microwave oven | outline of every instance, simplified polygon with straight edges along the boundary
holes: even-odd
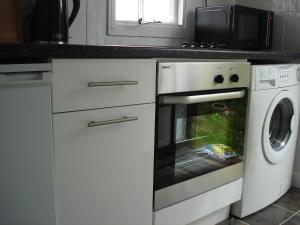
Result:
[[[209,46],[215,46],[221,48],[240,49],[251,50],[270,49],[272,46],[273,18],[273,12],[256,9],[237,5],[226,5],[224,6],[217,6],[200,8],[196,8],[195,31],[195,41],[200,44],[204,43]]]

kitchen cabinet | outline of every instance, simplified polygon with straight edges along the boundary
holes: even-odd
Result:
[[[52,123],[51,106],[51,92],[50,83],[51,75],[46,72],[51,66],[47,64],[37,64],[15,65],[0,65],[0,158],[0,225],[31,225],[35,224],[44,225],[55,225],[54,190],[53,157]]]
[[[153,175],[155,108],[154,100],[155,92],[155,63],[149,59],[144,73],[149,75],[149,85],[152,92],[133,87],[134,92],[128,87],[120,87],[116,86],[108,87],[97,87],[99,94],[99,99],[104,99],[103,95],[111,96],[113,88],[117,93],[122,102],[118,102],[115,107],[104,107],[110,105],[97,100],[95,92],[92,98],[85,97],[73,98],[73,105],[66,101],[64,107],[61,101],[58,112],[63,109],[65,112],[53,114],[54,137],[55,187],[55,197],[57,220],[57,225],[152,225]],[[67,79],[61,82],[76,82],[76,76],[72,77],[70,73],[68,78],[63,76],[59,73],[55,73],[56,63],[66,62],[65,71],[71,70],[75,73],[69,66],[69,61],[53,61],[53,71],[54,80],[53,85],[54,105],[58,100],[61,92],[55,93],[58,87],[54,85],[60,84],[60,79]],[[91,69],[99,71],[98,76],[93,78],[98,81],[103,79],[102,65],[104,69],[109,63],[115,63],[111,70],[120,69],[116,76],[121,73],[121,65],[126,73],[126,67],[120,59],[115,61],[98,60]],[[132,104],[134,97],[129,96],[136,96],[141,99],[150,93],[150,97]],[[150,63],[153,67],[152,72],[148,73],[147,69]],[[138,60],[126,63],[138,65]],[[91,106],[93,109],[86,109],[83,104]],[[87,74],[93,74],[86,65]],[[130,66],[127,70],[134,72]],[[76,60],[79,64],[84,61]],[[75,59],[72,65],[77,64]],[[115,100],[111,97],[113,105]],[[109,79],[115,79],[112,75]],[[131,76],[129,80],[134,80]],[[87,65],[91,62],[86,61]]]
[[[136,60],[124,59],[120,60],[114,59],[81,59],[77,60],[73,59],[65,59],[61,60],[53,60],[53,108],[54,112],[59,112],[80,110],[97,108],[101,108],[155,102],[155,82],[156,64],[155,60],[144,59]]]

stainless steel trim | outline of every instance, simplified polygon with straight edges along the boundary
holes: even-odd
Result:
[[[174,204],[185,200],[198,195],[226,184],[234,181],[242,177],[243,173],[243,163],[238,163],[238,164],[218,170],[190,180],[159,190],[155,191],[154,196],[154,210],[157,211],[161,209]]]
[[[121,123],[134,121],[138,120],[138,117],[123,117],[123,118],[112,120],[103,121],[95,122],[97,121],[92,121],[88,123],[88,127],[95,127],[102,126],[106,125],[115,124]]]
[[[165,62],[163,63],[158,63],[157,92],[159,94],[168,94],[190,92],[194,92],[210,90],[220,90],[225,89],[244,88],[248,88],[250,84],[250,64],[246,62]],[[216,83],[214,80],[217,75],[221,75],[225,78],[223,83]],[[230,78],[233,74],[238,74],[239,78],[239,82],[231,82]]]
[[[230,92],[224,93],[210,94],[191,96],[165,96],[161,97],[160,102],[162,104],[191,104],[207,102],[223,100],[235,99],[242,98],[245,96],[245,92],[243,89],[242,91]]]
[[[137,81],[116,81],[114,82],[90,82],[88,83],[88,87],[97,87],[114,86],[122,86],[133,85],[137,85],[140,83]]]

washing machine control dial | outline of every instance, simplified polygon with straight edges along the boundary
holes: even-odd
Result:
[[[239,79],[240,79],[238,75],[239,74],[232,74],[230,77],[230,81],[233,82],[237,83],[238,81],[239,83]]]
[[[216,75],[214,79],[215,83],[222,84],[224,82],[224,78],[223,75],[217,75],[217,77]]]

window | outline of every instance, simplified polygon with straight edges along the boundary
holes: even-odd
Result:
[[[183,15],[182,17],[183,11],[183,0],[124,0],[116,0],[116,21],[126,21],[137,22],[140,18],[145,22],[158,22],[166,24],[182,25],[183,21]]]
[[[109,20],[108,33],[112,35],[139,36],[159,37],[180,38],[186,37],[186,30],[184,14],[185,12],[185,0],[110,0],[109,15],[110,13]]]

